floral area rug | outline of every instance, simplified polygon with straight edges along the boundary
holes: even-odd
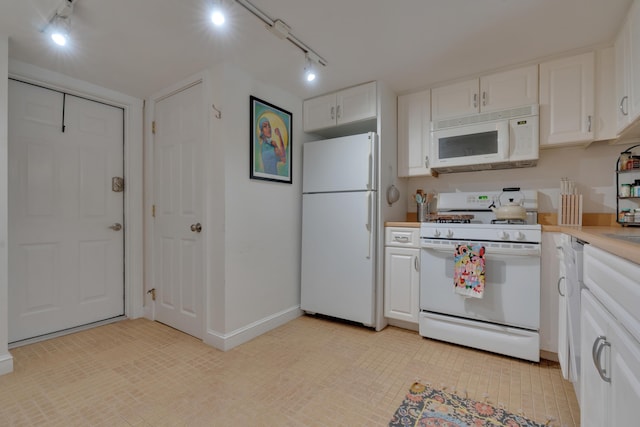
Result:
[[[546,424],[539,424],[521,416],[490,405],[431,388],[419,383],[414,383],[411,387],[409,392],[389,423],[389,427],[425,427],[429,426],[442,427],[543,427]]]

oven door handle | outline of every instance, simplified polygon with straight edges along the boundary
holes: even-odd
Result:
[[[485,247],[485,257],[490,257],[494,255],[507,256],[514,256],[518,257],[523,256],[536,256],[540,257],[541,253],[539,248],[525,249],[516,249],[516,250],[508,248],[489,248]],[[456,247],[450,246],[445,247],[439,246],[431,245],[423,243],[421,246],[424,249],[431,250],[452,255],[453,256]]]

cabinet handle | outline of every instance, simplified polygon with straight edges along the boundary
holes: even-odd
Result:
[[[565,297],[565,293],[564,295],[561,291],[560,284],[562,280],[565,280],[565,277],[563,276],[559,278],[557,284],[557,288],[558,292],[561,297]]]
[[[590,134],[592,127],[592,117],[593,116],[589,115],[587,120],[588,124],[588,131]]]
[[[429,157],[427,154],[425,157],[425,168],[429,168]]]
[[[474,108],[477,108],[478,106],[478,94],[476,93],[474,93],[473,98],[473,104]]]
[[[339,104],[336,109],[337,114],[337,118],[340,119],[341,117],[341,109]]]
[[[482,105],[485,106],[487,105],[488,101],[488,97],[486,91],[483,91],[482,96]]]
[[[624,116],[626,116],[628,115],[628,111],[625,111],[624,105],[626,100],[628,106],[628,96],[625,95],[621,100],[619,106],[619,108],[621,112]]]
[[[335,120],[335,108],[336,107],[332,106],[330,111],[331,119],[334,120]]]
[[[415,270],[419,272],[420,270],[419,262],[419,258],[417,255],[414,259],[414,266]]]
[[[397,242],[408,243],[409,241],[409,237],[405,236],[394,236],[394,240],[399,241]]]
[[[611,347],[610,343],[607,341],[605,336],[598,336],[594,342],[592,349],[592,358],[597,371],[603,381],[610,383],[612,378],[606,376],[606,369],[601,367],[601,360],[602,352],[605,347]]]

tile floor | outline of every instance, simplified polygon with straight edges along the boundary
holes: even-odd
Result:
[[[555,426],[579,426],[579,409],[571,384],[562,379],[557,363],[543,361],[537,364],[422,338],[414,332],[392,327],[377,333],[366,328],[323,319],[304,316],[229,351],[221,352],[192,337],[161,324],[144,319],[128,320],[13,349],[14,372],[0,377],[0,426],[374,426],[386,426],[413,382],[418,379],[437,387],[519,412],[539,422]]]

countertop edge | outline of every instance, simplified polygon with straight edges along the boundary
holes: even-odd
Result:
[[[397,227],[416,228],[420,228],[420,222],[400,221],[388,221],[384,223],[385,228],[386,227]]]
[[[607,236],[611,234],[640,236],[640,230],[621,227],[595,226],[570,226],[542,225],[542,232],[558,232],[570,235],[608,252],[640,265],[640,244],[625,241]]]

